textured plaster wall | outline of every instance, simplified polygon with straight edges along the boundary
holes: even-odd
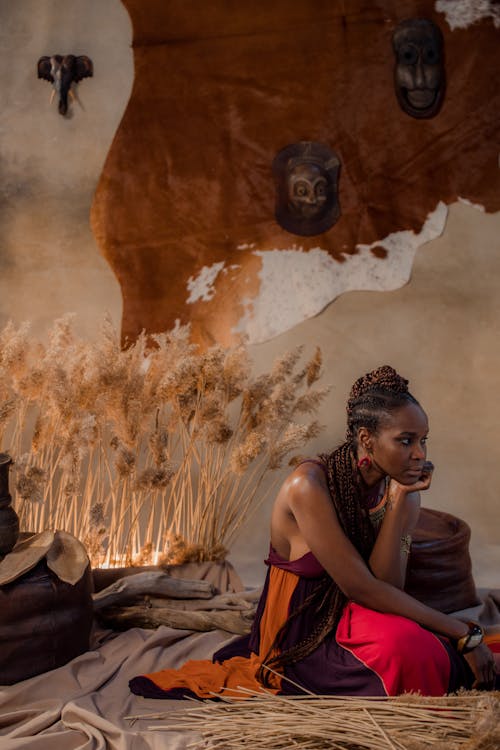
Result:
[[[31,319],[35,331],[43,331],[52,320],[68,311],[77,312],[77,329],[90,335],[107,310],[118,325],[121,317],[121,294],[116,278],[98,251],[89,224],[89,209],[100,172],[129,96],[133,75],[133,65],[130,47],[131,28],[128,15],[118,0],[3,0],[0,4],[0,63],[3,74],[0,86],[0,326],[10,318],[17,321]],[[36,65],[39,56],[57,54],[87,54],[94,61],[95,77],[79,83],[78,90],[79,101],[71,106],[71,117],[65,118],[58,114],[56,99],[50,104],[51,84],[37,78]]]
[[[122,311],[118,282],[97,249],[89,227],[89,210],[99,175],[131,89],[133,75],[129,18],[118,0],[2,0],[0,7],[0,52],[2,65],[0,131],[0,327],[11,317],[14,321],[32,320],[35,332],[43,332],[56,316],[75,310],[79,331],[91,337],[107,310],[118,325]],[[429,455],[437,466],[432,488],[425,496],[424,504],[459,515],[472,525],[472,552],[477,583],[486,586],[499,584],[500,557],[498,500],[500,408],[499,387],[500,358],[499,339],[500,214],[487,215],[468,205],[453,204],[442,236],[417,249],[410,283],[395,292],[351,292],[342,296],[319,315],[252,349],[256,370],[266,369],[274,356],[302,342],[311,353],[317,343],[323,348],[326,381],[334,386],[320,417],[327,428],[310,451],[327,449],[342,439],[344,428],[344,405],[349,387],[357,376],[379,364],[391,363],[410,379],[412,388],[430,415]],[[36,79],[35,66],[39,56],[58,52],[90,55],[95,64],[95,77],[78,85],[82,107],[73,104],[73,117],[67,120],[58,115],[55,101],[49,106],[50,84]],[[262,581],[262,561],[268,545],[269,502],[253,519],[231,556],[249,583]]]

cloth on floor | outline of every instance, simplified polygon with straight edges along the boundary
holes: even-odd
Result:
[[[134,714],[144,714],[179,709],[179,701],[146,699],[130,694],[128,683],[136,675],[155,672],[164,667],[176,669],[190,659],[210,659],[214,652],[237,639],[223,632],[195,633],[161,627],[154,631],[133,629],[107,639],[100,645],[56,670],[0,690],[0,746],[2,750],[161,750],[185,750],[198,736],[193,732],[156,732],[147,730],[152,721],[144,718],[132,724],[124,717]],[[488,629],[488,634],[495,633],[500,636],[500,589],[491,592],[481,591],[482,603],[457,615],[461,617],[478,620]]]

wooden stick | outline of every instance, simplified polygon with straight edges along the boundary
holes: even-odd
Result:
[[[243,635],[248,634],[251,628],[251,620],[246,619],[243,613],[230,611],[201,612],[197,611],[183,611],[171,609],[167,607],[160,608],[143,605],[136,605],[127,607],[118,608],[112,607],[98,612],[98,616],[101,621],[114,629],[127,629],[133,627],[138,627],[154,629],[162,625],[178,629],[192,630],[202,632],[219,629],[232,633]]]
[[[94,604],[94,611],[99,612],[105,608],[112,606],[125,604],[145,595],[156,595],[176,599],[209,599],[213,597],[217,590],[210,582],[199,580],[191,580],[174,578],[163,572],[150,571],[123,577],[93,596]]]
[[[166,599],[162,597],[147,597],[148,605],[154,608],[162,608],[166,607],[177,610],[203,611],[220,610],[242,611],[254,613],[256,608],[256,602],[245,597],[245,592],[240,593],[229,593],[217,595],[209,599]]]

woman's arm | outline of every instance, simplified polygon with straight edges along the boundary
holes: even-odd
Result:
[[[409,549],[408,543],[417,523],[420,510],[420,492],[408,492],[403,485],[391,480],[387,493],[386,510],[369,561],[370,568],[375,577],[400,589],[404,589]]]
[[[465,635],[468,629],[462,621],[426,606],[392,585],[375,577],[341,528],[324,479],[316,466],[294,472],[286,482],[282,491],[282,497],[294,519],[301,537],[314,555],[348,598],[364,606],[383,612],[402,615],[450,638],[457,639]]]

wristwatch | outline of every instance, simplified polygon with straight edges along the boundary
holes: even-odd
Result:
[[[480,625],[474,622],[467,622],[469,629],[468,633],[460,638],[456,642],[456,649],[459,653],[464,654],[471,651],[482,643],[484,636],[484,630]]]

